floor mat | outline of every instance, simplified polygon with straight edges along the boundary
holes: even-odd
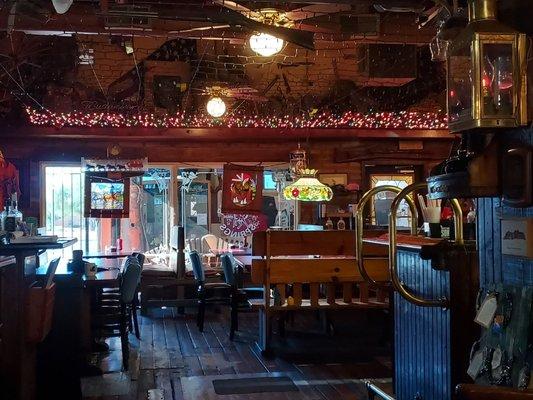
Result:
[[[213,386],[216,394],[221,395],[247,394],[260,393],[285,392],[296,392],[300,390],[298,388],[294,383],[291,378],[284,376],[279,377],[246,378],[224,379],[219,379],[213,380]]]

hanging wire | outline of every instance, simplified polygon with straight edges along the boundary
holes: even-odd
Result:
[[[90,66],[99,88],[103,95],[106,100],[107,103],[109,103],[109,100],[101,82],[98,76],[94,67],[93,63],[89,63]],[[77,33],[74,28],[72,24],[68,18],[67,14],[63,14],[62,16],[66,21],[70,28],[72,32]],[[87,49],[84,44],[82,40],[77,40],[77,43],[81,45],[83,53],[87,53]]]
[[[142,86],[143,82],[139,69],[135,54],[134,43],[134,36],[132,36],[132,54],[136,72],[137,74],[139,83],[138,88],[138,106],[140,106],[141,96]]]
[[[19,87],[24,94],[37,104],[40,109],[47,111],[43,105],[39,102],[25,90],[9,72],[1,62],[0,65],[9,78]]]

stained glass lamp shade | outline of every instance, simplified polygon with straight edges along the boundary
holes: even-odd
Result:
[[[292,184],[285,187],[283,194],[286,200],[313,201],[328,201],[332,199],[333,195],[331,188],[321,183],[315,176],[317,172],[316,170],[309,170],[307,169],[302,171],[302,176]]]

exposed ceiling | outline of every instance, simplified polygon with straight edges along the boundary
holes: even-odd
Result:
[[[76,61],[82,49],[86,57],[95,57],[96,65],[77,65],[77,71],[92,79],[91,87],[105,96],[110,84],[128,73],[139,75],[138,64],[170,39],[197,39],[200,58],[187,60],[193,72],[189,87],[204,90],[213,77],[199,79],[205,66],[215,70],[215,78],[219,78],[217,70],[234,68],[247,77],[241,83],[257,92],[256,98],[281,97],[290,105],[297,98],[299,107],[316,108],[318,104],[342,104],[349,100],[351,106],[358,104],[365,109],[409,107],[413,102],[435,97],[443,91],[442,66],[431,65],[426,46],[435,36],[441,23],[449,17],[454,5],[464,8],[466,0],[271,0],[241,1],[217,0],[75,0],[66,13],[58,15],[50,0],[4,0],[0,12],[0,31],[7,32],[0,36],[0,55],[4,55],[0,79],[4,90],[0,95],[0,115],[4,100],[11,96],[27,98],[26,88],[42,94],[47,84],[39,81],[45,78],[57,52],[64,58],[77,47],[78,54],[72,54]],[[499,5],[502,22],[533,34],[531,0],[500,0]],[[259,32],[269,33],[290,43],[276,58],[259,60],[253,58],[246,46],[250,35]],[[41,43],[57,43],[46,59],[33,53],[20,56],[13,45],[13,36],[19,43],[22,32],[34,43],[20,47],[26,49]],[[112,66],[102,64],[102,54],[85,54],[93,46],[119,53],[116,65],[124,68],[111,73]],[[57,36],[72,37],[68,46],[56,42]],[[400,68],[392,75],[383,74],[383,69]],[[280,102],[276,107],[281,113],[287,105]],[[137,49],[140,41],[153,43]],[[135,53],[128,53],[127,46],[135,49]]]

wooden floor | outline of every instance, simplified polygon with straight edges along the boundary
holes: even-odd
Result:
[[[378,340],[388,328],[383,321],[372,316],[348,314],[334,318],[335,333],[330,337],[321,332],[317,318],[310,313],[296,316],[287,326],[287,337],[283,339],[276,337],[275,357],[270,359],[263,358],[255,346],[258,319],[255,313],[239,314],[240,330],[233,342],[229,341],[228,318],[224,311],[211,310],[207,313],[204,333],[199,332],[196,326],[194,310],[182,316],[174,309],[151,309],[149,317],[141,318],[141,341],[130,335],[132,353],[128,373],[121,372],[120,341],[113,339],[109,340],[110,352],[93,355],[93,363],[100,365],[106,373],[100,377],[84,378],[82,384],[84,398],[94,400],[127,400],[162,399],[166,400],[213,399],[368,399],[362,380],[366,378],[376,378],[386,385],[390,380],[391,373],[390,350]],[[289,376],[298,388],[299,392],[249,394],[245,395],[216,395],[211,380],[224,378],[259,377],[263,376]]]

